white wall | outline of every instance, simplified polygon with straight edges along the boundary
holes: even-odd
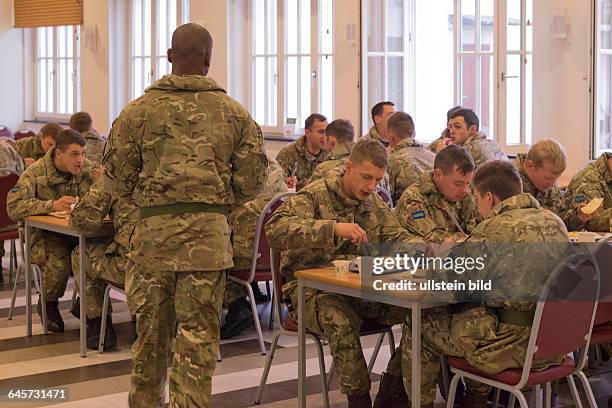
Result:
[[[2,50],[2,61],[0,64],[0,78],[2,78],[2,90],[0,100],[0,124],[9,127],[13,132],[21,127],[24,117],[24,63],[23,30],[12,28],[12,0],[0,0],[0,50]]]

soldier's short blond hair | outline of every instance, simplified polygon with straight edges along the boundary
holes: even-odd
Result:
[[[365,138],[356,143],[351,152],[349,159],[353,165],[357,165],[367,161],[371,162],[375,166],[381,169],[385,169],[388,165],[388,155],[386,149],[382,143],[375,139]]]
[[[531,160],[536,167],[544,167],[544,163],[548,163],[552,165],[554,174],[560,174],[565,171],[567,163],[567,156],[562,146],[557,142],[550,139],[546,139],[538,142],[532,146],[527,155],[527,160]]]
[[[414,138],[415,134],[415,126],[414,122],[412,118],[409,114],[404,112],[398,111],[390,116],[387,123],[387,129],[393,132],[399,139]]]

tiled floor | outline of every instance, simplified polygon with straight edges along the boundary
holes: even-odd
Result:
[[[79,358],[78,323],[68,312],[73,285],[71,281],[61,305],[62,313],[67,328],[64,333],[41,335],[42,330],[38,316],[34,315],[34,336],[25,338],[25,301],[23,287],[19,292],[16,312],[12,321],[7,320],[11,291],[7,282],[0,286],[0,392],[13,388],[27,389],[63,386],[67,388],[70,400],[52,407],[73,408],[81,407],[94,408],[126,407],[130,381],[130,317],[126,305],[117,294],[113,304],[114,312],[113,318],[119,337],[118,349],[102,354],[90,350],[87,358]],[[265,361],[260,352],[253,329],[238,338],[221,346],[223,361],[218,364],[213,379],[212,407],[233,408],[253,407]],[[297,379],[297,343],[295,338],[281,338],[281,347],[275,355],[261,407],[296,407]],[[612,362],[597,367],[596,372],[590,379],[600,407],[607,407],[607,398],[612,396]],[[316,353],[314,347],[308,347],[308,407],[322,407]],[[390,353],[388,347],[383,346],[373,370],[372,396],[377,392],[379,373],[384,369]],[[333,407],[346,407],[346,398],[339,393],[337,382],[333,381],[330,396]],[[557,407],[573,406],[566,384],[562,384]],[[49,403],[12,403],[0,398],[0,407],[42,407]],[[367,359],[371,354],[375,340],[373,336],[362,339]],[[263,328],[267,329],[269,305],[260,305]],[[265,336],[268,347],[274,333],[266,329]],[[435,407],[445,407],[443,399],[439,396]],[[325,364],[330,365],[329,353]],[[396,339],[401,338],[398,330]]]

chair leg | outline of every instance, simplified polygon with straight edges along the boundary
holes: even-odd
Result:
[[[576,374],[582,383],[588,401],[591,408],[597,408],[597,404],[591,387],[589,382],[584,372],[580,371]]]
[[[16,300],[17,293],[18,289],[19,274],[20,268],[16,268],[14,280],[13,285],[13,290],[11,302],[8,315],[8,320],[12,320],[12,316]]]
[[[333,360],[332,358],[332,360],[329,371],[327,374],[327,389],[329,390],[331,387],[331,382],[334,376],[335,372],[335,366]]]
[[[551,408],[552,404],[552,386],[551,382],[547,382],[545,385],[545,408]]]
[[[509,401],[508,408],[514,408],[516,400],[516,397],[514,393],[511,393],[510,396]]]
[[[276,350],[278,340],[282,333],[277,333],[274,337],[268,354],[266,360],[266,362],[260,383],[258,394],[254,404],[260,404],[262,397],[263,393],[271,366],[272,361]]]
[[[523,393],[519,390],[513,390],[512,393],[509,407],[514,407],[514,403],[515,399],[518,399],[520,408],[529,408],[529,406],[525,397]]]
[[[35,286],[36,285],[39,291],[41,302],[41,306],[43,326],[43,334],[48,334],[48,331],[46,315],[46,303],[43,285],[42,280],[42,274],[43,272],[40,267],[36,266],[31,269],[34,271]]]
[[[77,294],[76,281],[75,284],[72,295],[71,303],[71,307],[73,306],[75,302],[77,297]]]
[[[110,294],[111,286],[107,284],[104,294],[104,298],[102,312],[102,319],[101,323],[98,350],[99,354],[102,354],[104,350],[105,330],[106,332],[107,316],[109,307],[110,299]],[[83,317],[81,315],[81,320]]]
[[[500,397],[501,391],[501,389],[500,388],[496,388],[495,393],[495,398],[493,408],[498,408],[499,404]]]
[[[315,339],[315,343],[318,355],[320,374],[321,386],[322,390],[324,407],[326,408],[330,408],[329,397],[328,393],[327,380],[327,372],[325,367],[324,354],[323,347],[319,339]]]
[[[539,384],[532,387],[532,397],[531,395],[532,402],[532,406],[536,408],[542,408],[542,402],[541,387]]]
[[[386,333],[384,332],[378,335],[376,343],[371,357],[367,367],[369,375],[372,371],[373,365],[374,365],[385,337]]]
[[[447,408],[453,408],[454,406],[454,402],[457,389],[458,383],[461,377],[460,375],[455,375],[452,380],[450,384],[449,395],[448,393],[447,402]]]
[[[222,357],[220,349],[219,352],[217,354],[217,362],[222,362]]]
[[[275,302],[274,297],[274,293],[272,293],[271,296],[270,317],[269,315],[269,324],[268,326],[269,330],[273,330],[274,320],[274,311],[275,313],[274,304]]]
[[[444,398],[448,400],[450,385],[450,371],[447,359],[447,357],[441,354],[440,359],[440,367],[442,378],[442,384],[438,384],[441,386],[441,393]]]
[[[15,244],[15,240],[10,240],[9,262],[9,286],[12,282],[14,270],[16,267],[17,261],[16,263]]]
[[[270,281],[265,281],[267,295],[268,299],[271,299],[271,292],[270,285]]]
[[[392,356],[395,351],[395,343],[394,336],[391,326],[387,331],[388,340],[389,344],[390,354]]]
[[[260,346],[260,350],[262,355],[266,355],[266,351],[265,344],[263,339],[263,335],[260,322],[256,304],[253,291],[249,283],[245,283],[244,285],[247,289],[248,295],[250,302],[252,312],[255,326],[257,333]]]
[[[573,374],[567,377],[568,383],[574,403],[574,406],[578,408],[583,408],[583,407],[575,382],[573,378]]]

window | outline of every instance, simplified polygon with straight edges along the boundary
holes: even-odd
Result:
[[[256,121],[269,131],[278,132],[287,118],[296,118],[298,124],[302,124],[311,113],[318,112],[333,118],[333,0],[252,0],[252,43],[251,47],[252,63],[252,109]],[[282,8],[281,19],[277,17]]]
[[[79,26],[59,26],[57,27],[44,27],[36,28],[35,52],[36,68],[36,118],[62,119],[67,117],[80,109],[79,68],[80,53],[79,46]]]
[[[166,57],[172,34],[178,25],[185,23],[188,19],[188,13],[189,7],[188,0],[131,0],[130,26],[131,30],[130,55],[130,98],[134,99],[141,95],[147,87],[155,80],[170,72],[171,68]]]
[[[603,151],[612,151],[612,0],[597,0],[596,5],[596,31],[595,48],[597,51],[595,54],[595,79],[596,79],[594,111],[594,158],[599,156]]]
[[[362,88],[362,132],[372,125],[370,109],[377,102],[387,100],[394,102],[398,110],[405,110],[415,118],[417,140],[429,141],[439,136],[445,124],[446,111],[455,105],[461,105],[473,109],[479,116],[481,129],[489,138],[496,139],[509,153],[522,150],[532,141],[532,86],[533,0],[444,0],[427,2],[415,0],[364,0],[362,4],[363,33],[362,38],[362,76],[364,84]]]

